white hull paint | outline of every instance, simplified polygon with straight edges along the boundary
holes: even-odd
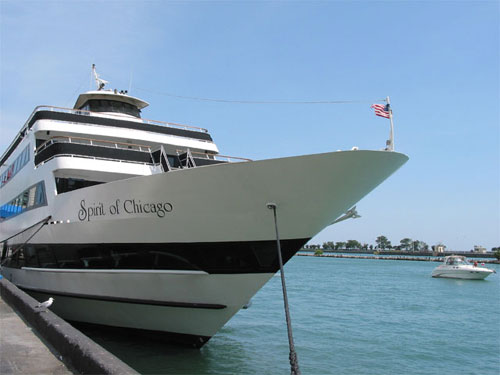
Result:
[[[466,279],[473,280],[482,280],[494,272],[486,268],[469,266],[462,266],[464,267],[444,268],[439,267],[434,270],[431,277],[440,278]]]
[[[384,151],[347,151],[251,162],[223,164],[126,179],[77,190],[52,197],[47,205],[2,223],[1,234],[4,238],[50,215],[51,223],[40,230],[29,242],[34,244],[191,243],[266,241],[275,240],[273,215],[266,205],[270,201],[277,204],[281,239],[311,238],[361,199],[407,161],[406,155]],[[211,337],[266,283],[273,273],[227,274],[148,272],[118,272],[4,268],[3,273],[17,285],[29,291],[41,291],[55,298],[53,309],[65,319],[114,326],[160,331],[178,334]],[[149,300],[159,302],[196,303],[224,305],[223,309],[190,308],[102,300],[91,296]],[[159,204],[169,212],[150,212],[155,204]],[[50,162],[63,161],[61,157]]]
[[[243,163],[232,163],[174,171],[166,173],[131,178],[77,190],[52,197],[47,206],[38,208],[2,223],[0,237],[6,238],[50,215],[53,223],[39,232],[31,239],[31,243],[131,243],[253,241],[274,239],[273,216],[265,203],[272,202],[277,203],[280,232],[282,239],[310,238],[327,226],[398,169],[408,159],[405,155],[393,152],[379,151],[346,151]],[[154,213],[140,213],[134,210],[132,201],[136,203],[169,203],[172,210],[161,217]]]
[[[212,275],[198,271],[87,270],[35,269],[26,268],[20,269],[6,268],[3,275],[21,288],[30,292],[36,292],[52,296],[55,300],[51,308],[55,313],[68,320],[113,326],[197,336],[211,337],[238,311],[242,308],[261,287],[273,276],[269,273],[229,275],[221,274]],[[163,302],[185,306],[179,307],[162,305]]]

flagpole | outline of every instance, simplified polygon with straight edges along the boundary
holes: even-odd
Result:
[[[389,151],[394,151],[394,128],[393,121],[392,110],[390,106],[390,99],[388,95],[386,98],[386,101],[389,108],[390,129],[390,134],[388,148]]]

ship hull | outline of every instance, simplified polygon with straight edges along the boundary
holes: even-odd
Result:
[[[125,270],[73,270],[24,268],[3,270],[7,278],[11,278],[22,289],[42,301],[51,297],[55,300],[50,310],[67,320],[116,327],[123,327],[148,332],[161,333],[170,340],[200,347],[211,337],[238,311],[249,302],[250,298],[270,279],[272,273],[246,274],[233,275],[227,274],[212,275],[199,271]]]
[[[469,266],[464,267],[455,267],[447,269],[437,269],[432,272],[432,277],[437,278],[465,279],[472,280],[482,280],[489,276],[493,271],[485,268]]]
[[[6,238],[50,215],[50,222],[30,238],[23,259],[14,259],[2,269],[3,274],[20,287],[41,297],[50,296],[55,298],[53,309],[65,319],[84,322],[162,332],[193,338],[199,347],[218,331],[267,281],[278,269],[273,212],[266,205],[275,202],[285,262],[309,239],[331,223],[387,178],[408,160],[405,155],[386,151],[346,151],[242,163],[233,163],[179,170],[148,176],[137,177],[81,189],[55,196],[48,205],[3,222],[0,237]],[[48,162],[65,164],[63,156]],[[19,242],[25,241],[27,234],[20,237]],[[53,165],[47,165],[51,170],[58,169]]]
[[[273,212],[266,207],[268,202],[276,203],[281,238],[311,238],[354,205],[406,162],[407,157],[400,153],[381,151],[345,151],[242,163],[234,163],[178,170],[159,174],[131,178],[85,188],[49,197],[49,204],[3,222],[0,229],[0,238],[6,238],[51,215],[50,225],[37,233],[29,242],[38,244],[119,243],[199,243],[241,241],[264,241],[274,239]],[[66,157],[59,157],[41,167],[52,171],[65,168]]]

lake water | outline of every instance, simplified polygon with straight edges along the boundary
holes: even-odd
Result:
[[[483,281],[435,279],[430,277],[431,272],[439,263],[425,262],[329,258],[295,256],[285,267],[295,345],[302,374],[347,374],[351,375],[374,374],[465,374],[500,375],[500,266],[486,265],[498,271]],[[288,345],[280,278],[275,276],[252,300],[252,307],[242,310],[200,350],[173,346],[141,338],[125,336],[88,329],[84,332],[142,374],[290,374]]]

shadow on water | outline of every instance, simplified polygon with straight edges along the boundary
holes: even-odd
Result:
[[[231,374],[234,368],[244,368],[245,352],[241,343],[228,337],[221,338],[217,336],[208,341],[218,348],[214,351],[209,344],[199,349],[177,345],[152,337],[147,337],[126,329],[98,326],[90,324],[72,322],[72,325],[90,338],[133,368],[141,374],[199,374],[208,373]],[[224,368],[228,365],[220,360],[221,352],[231,353],[230,368]]]

